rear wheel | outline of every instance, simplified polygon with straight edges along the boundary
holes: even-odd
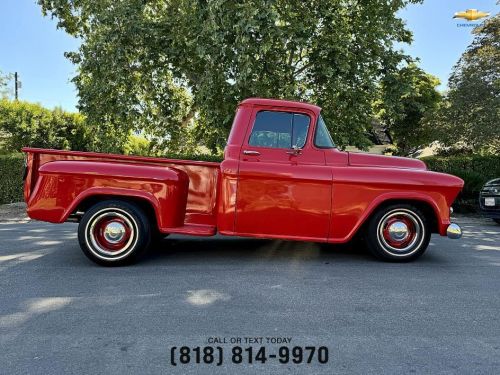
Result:
[[[412,205],[406,204],[399,204],[385,207],[376,212],[371,218],[366,229],[366,244],[371,253],[381,260],[390,261],[397,261],[401,262],[414,260],[422,255],[427,248],[429,243],[431,234],[425,217],[421,211]]]
[[[89,209],[83,216],[78,229],[78,235],[80,246],[87,257],[100,265],[111,266],[127,264],[137,261],[145,251],[150,241],[151,231],[148,218],[140,208],[132,203],[116,200],[111,200],[98,203]]]
[[[498,224],[500,224],[500,219],[492,219]]]

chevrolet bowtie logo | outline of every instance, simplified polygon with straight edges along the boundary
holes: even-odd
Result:
[[[468,9],[468,10],[455,13],[453,18],[461,18],[465,19],[469,21],[474,21],[486,17],[490,15],[490,13],[483,12],[479,11],[476,9]]]

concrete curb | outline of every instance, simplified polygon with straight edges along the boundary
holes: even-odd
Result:
[[[26,204],[23,202],[17,202],[15,203],[0,205],[0,222],[5,223],[5,222],[10,223],[22,223],[29,222],[31,219],[27,216],[26,211]]]

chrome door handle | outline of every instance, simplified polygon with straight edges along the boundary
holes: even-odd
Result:
[[[245,150],[244,149],[243,154],[247,155],[258,156],[260,155],[260,152],[251,150]]]
[[[293,146],[292,149],[292,150],[285,152],[288,154],[293,156],[297,156],[301,154],[302,153],[302,149],[297,146]]]

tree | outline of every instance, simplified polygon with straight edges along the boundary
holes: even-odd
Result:
[[[78,75],[74,78],[80,97],[79,107],[102,140],[97,147],[106,151],[118,150],[131,130],[142,131],[152,142],[153,148],[180,151],[202,144],[213,151],[220,150],[227,136],[238,101],[250,96],[271,97],[312,101],[324,108],[323,114],[338,145],[367,146],[373,100],[377,97],[380,79],[391,73],[406,56],[393,48],[394,42],[411,42],[411,34],[395,13],[409,3],[418,3],[422,0],[359,1],[355,0],[241,0],[38,0],[44,13],[57,18],[59,27],[82,40],[81,49],[67,55],[78,67]]]
[[[440,83],[438,78],[425,72],[413,62],[397,70],[394,74],[387,74],[381,82],[381,96],[374,106],[378,117],[385,126],[386,131],[397,148],[397,152],[402,155],[409,155],[416,151],[422,146],[431,142],[434,138],[428,122],[435,116],[442,98],[436,88]]]
[[[0,71],[0,99],[4,98],[8,98],[11,94],[11,91],[8,86],[10,82],[12,79],[12,74],[3,74],[1,70]]]
[[[500,15],[497,14],[473,30],[474,39],[455,66],[448,82],[449,90],[446,96],[446,100],[440,113],[438,130],[439,140],[446,146],[465,149],[473,153],[489,153],[498,154],[500,150]]]

